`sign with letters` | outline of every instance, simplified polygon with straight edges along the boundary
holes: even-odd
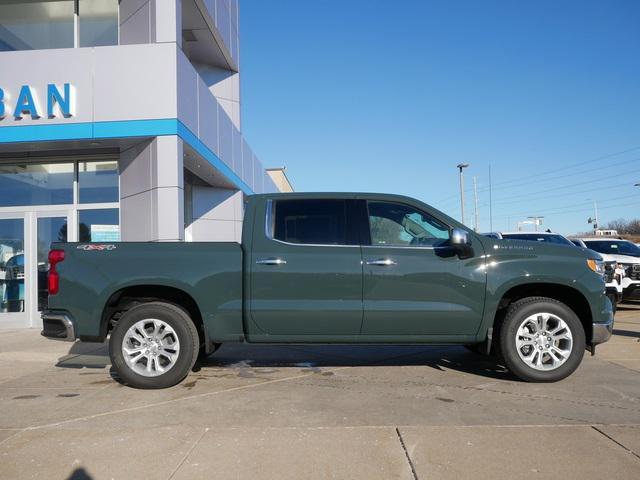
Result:
[[[69,118],[75,116],[75,90],[72,84],[68,83],[58,84],[50,83],[44,88],[36,88],[30,85],[23,85],[15,92],[0,87],[0,126],[6,117],[11,116],[18,121],[28,117],[35,121],[42,118]]]
[[[100,225],[92,224],[90,229],[91,237],[91,242],[120,242],[120,229],[119,225]]]

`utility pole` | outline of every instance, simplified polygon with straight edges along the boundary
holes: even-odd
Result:
[[[493,231],[492,210],[492,183],[491,170],[491,166],[489,163],[489,197],[490,227],[490,231]]]
[[[476,233],[479,232],[479,219],[478,204],[477,183],[477,177],[475,176],[473,177],[474,191],[474,199],[475,207],[474,211],[475,217],[475,222],[474,229]]]
[[[594,212],[595,216],[594,229],[595,230],[600,227],[599,226],[598,213],[596,200],[594,200]]]
[[[464,182],[463,169],[469,167],[469,164],[461,163],[456,166],[459,170],[460,189],[461,199],[461,223],[465,224],[464,205]]]

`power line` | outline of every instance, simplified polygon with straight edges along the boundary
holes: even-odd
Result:
[[[603,160],[638,150],[640,150],[640,145],[632,148],[598,157],[589,160],[577,162],[566,166],[540,173],[525,177],[521,177],[500,182],[493,184],[494,188],[497,186],[506,184],[525,179],[535,178],[557,172],[562,171],[573,168],[590,163]]]
[[[577,211],[572,209],[575,207],[581,207],[585,205],[586,201],[584,201],[579,203],[561,206],[562,207],[542,208],[536,207],[536,211],[548,215],[558,213],[563,213]],[[637,198],[640,202],[640,197],[638,194],[626,195],[628,196],[617,197],[614,199],[606,200],[598,202],[599,206],[602,204],[606,204],[612,201],[617,201],[633,197]],[[530,215],[532,211],[513,212],[497,216],[500,218],[524,216]],[[613,207],[619,205],[610,205]],[[609,208],[610,206],[607,206],[603,208]]]
[[[602,179],[595,179],[593,180],[555,187],[544,190],[532,191],[532,192],[519,195],[514,195],[498,200],[494,200],[493,203],[503,204],[508,202],[510,203],[515,200],[530,199],[533,197],[537,197],[544,196],[544,199],[561,197],[601,190],[605,188],[609,188],[621,186],[628,186],[629,182],[607,185],[606,183],[602,183],[599,187],[585,190],[564,192],[557,194],[547,195],[547,193],[559,190],[566,190],[575,187],[595,183],[602,182]],[[640,172],[640,170],[629,172],[627,173],[633,173]],[[479,204],[480,206],[487,205],[487,202]]]
[[[550,179],[547,181],[553,181],[557,179],[562,178],[571,177],[583,174],[592,173],[598,170],[607,169],[618,166],[634,162],[640,161],[640,156],[632,159],[616,163],[578,172],[574,172],[556,177],[554,179]],[[524,183],[513,185],[500,187],[503,189],[517,188],[518,187],[525,186],[530,182],[522,182]],[[478,192],[491,192],[489,187],[478,187]],[[563,188],[567,187],[567,185],[561,185],[556,188]],[[626,173],[631,173],[638,172],[637,171],[625,172]],[[594,181],[600,181],[600,179],[595,179]],[[480,205],[487,205],[485,201],[485,203]],[[497,188],[493,188],[494,191]]]
[[[588,160],[576,162],[566,166],[531,175],[518,177],[493,184],[491,188],[495,189],[496,187],[507,188],[501,186],[517,182],[525,181],[525,185],[532,178],[537,178],[552,174],[560,171],[564,171],[573,168],[598,161],[604,160],[635,151],[640,150],[640,145],[632,148],[593,158]],[[624,161],[599,167],[581,172],[575,172],[555,178],[562,178],[567,176],[578,175],[584,173],[588,173],[591,171],[603,169],[622,164],[629,163],[640,158],[636,158]],[[445,197],[439,201],[441,202],[446,203],[456,199],[458,194]],[[489,188],[485,187],[484,189],[480,189],[480,191],[485,191]]]
[[[618,166],[634,162],[640,161],[640,157],[636,157],[631,159],[611,164],[593,168],[577,172],[573,172],[562,175],[556,176],[552,179],[544,180],[547,181],[554,181],[561,178],[571,177],[584,174],[589,174],[600,170],[607,169]],[[526,181],[516,184],[507,186],[497,187],[493,187],[493,189],[506,189],[515,188],[526,185],[530,182]],[[479,189],[480,192],[489,190],[488,186]]]

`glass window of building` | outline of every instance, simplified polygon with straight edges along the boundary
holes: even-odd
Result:
[[[101,161],[79,162],[78,167],[79,199],[79,203],[93,203],[116,202],[119,200],[119,186],[118,163],[115,159],[110,161]]]
[[[74,0],[41,1],[25,0],[2,0],[0,4],[0,51],[24,50],[58,48],[74,48]]]
[[[120,242],[119,211],[116,207],[112,209],[101,209],[79,210],[79,242]]]
[[[73,163],[55,163],[51,164],[26,164],[0,165],[0,207],[13,206],[68,204],[73,203],[73,193],[74,167]]]
[[[85,47],[114,45],[118,45],[118,0],[79,0],[79,31],[80,47]]]
[[[68,233],[67,228],[67,217],[42,217],[37,219],[37,274],[38,296],[38,312],[46,309],[48,301],[48,276],[49,268],[48,255],[51,248],[51,244],[57,242],[66,242]]]
[[[0,314],[12,312],[24,312],[25,310],[24,265],[25,267],[24,254],[24,219],[0,219]]]

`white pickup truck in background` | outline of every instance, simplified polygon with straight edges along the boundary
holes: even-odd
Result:
[[[622,272],[624,276],[621,278],[622,294],[623,299],[640,299],[640,247],[632,242],[627,240],[619,239],[608,239],[593,237],[571,239],[577,245],[598,252],[606,262],[615,262],[616,266],[616,271]]]

